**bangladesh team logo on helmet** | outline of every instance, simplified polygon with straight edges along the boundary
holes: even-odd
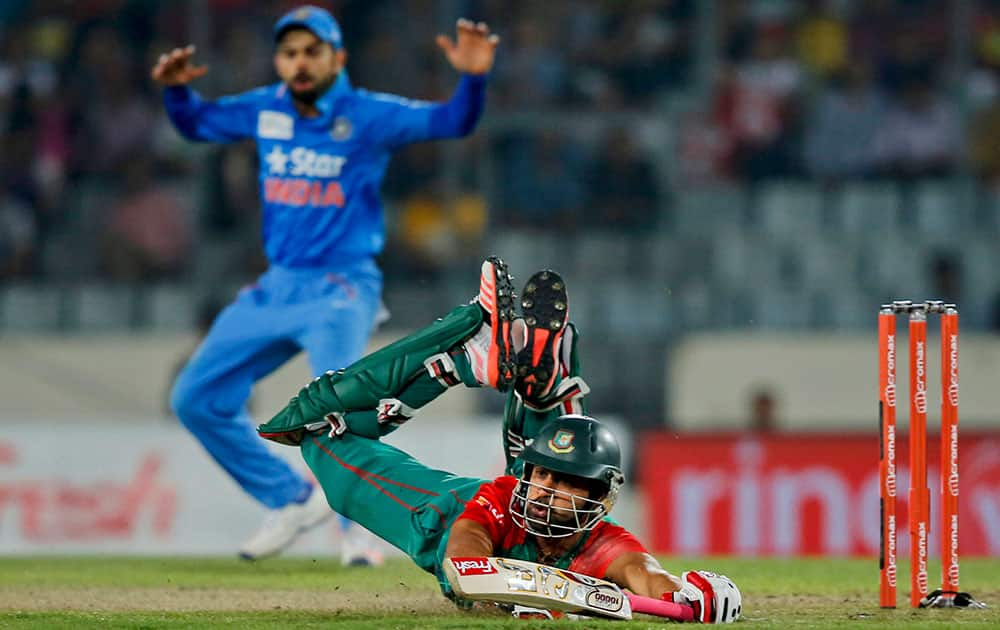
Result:
[[[594,528],[613,507],[624,478],[621,468],[621,452],[617,439],[609,429],[591,417],[573,414],[561,416],[545,424],[519,456],[523,464],[523,471],[511,499],[510,510],[513,521],[528,532],[542,537],[563,537]],[[574,487],[586,489],[586,495],[557,489],[554,483],[539,483],[532,480],[537,467],[548,471],[553,479],[562,479]]]
[[[559,429],[553,437],[548,442],[548,448],[555,453],[563,454],[571,452],[574,448],[573,441],[574,435],[572,431],[563,429]]]

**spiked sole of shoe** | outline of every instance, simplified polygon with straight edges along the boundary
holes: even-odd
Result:
[[[496,361],[497,371],[496,389],[502,392],[509,388],[514,379],[516,366],[511,337],[511,325],[515,317],[515,303],[516,297],[512,280],[507,264],[497,256],[491,256],[486,259],[493,265],[496,296],[496,322],[491,322],[494,335],[494,340],[493,344],[497,351]]]
[[[563,334],[568,320],[568,297],[564,281],[558,273],[550,270],[543,270],[533,275],[525,285],[521,298],[521,309],[527,330],[526,346],[517,354],[517,377],[516,386],[523,397],[537,399],[543,397],[550,389],[555,379],[557,366],[557,345]]]

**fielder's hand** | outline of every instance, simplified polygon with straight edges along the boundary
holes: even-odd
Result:
[[[467,74],[480,75],[489,72],[493,65],[495,56],[495,50],[500,40],[499,36],[490,33],[489,27],[483,21],[476,24],[469,20],[462,18],[457,21],[456,29],[457,33],[457,42],[453,42],[447,35],[438,35],[435,42],[444,52],[448,60],[457,71]]]
[[[189,45],[184,48],[176,48],[169,53],[162,54],[151,72],[152,79],[164,86],[172,86],[185,85],[191,81],[205,75],[208,71],[207,66],[195,66],[190,62],[195,52],[195,46]]]
[[[685,603],[693,607],[696,621],[704,623],[733,623],[740,617],[742,606],[742,599],[740,591],[728,577],[707,571],[686,571],[681,576],[682,586],[679,591],[664,594],[664,599],[678,603]]]

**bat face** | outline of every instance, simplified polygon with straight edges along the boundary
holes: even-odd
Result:
[[[465,598],[526,605],[561,611],[622,619],[631,619],[631,610],[627,596],[616,584],[574,572],[532,562],[491,557],[472,558],[452,558],[445,563],[445,571],[454,590]]]

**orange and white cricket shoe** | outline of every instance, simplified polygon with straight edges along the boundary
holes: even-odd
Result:
[[[515,316],[514,302],[516,297],[507,265],[498,256],[490,256],[482,263],[479,293],[475,300],[486,314],[486,321],[478,333],[464,345],[477,381],[502,392],[509,388],[514,378],[515,360],[511,334],[511,325]]]
[[[523,345],[517,340],[519,348],[516,357],[516,371],[515,390],[527,401],[541,401],[550,395],[561,365],[560,348],[568,322],[568,296],[565,284],[561,276],[552,270],[541,270],[530,277],[521,294],[521,309],[523,320]],[[522,326],[518,326],[520,335]]]

